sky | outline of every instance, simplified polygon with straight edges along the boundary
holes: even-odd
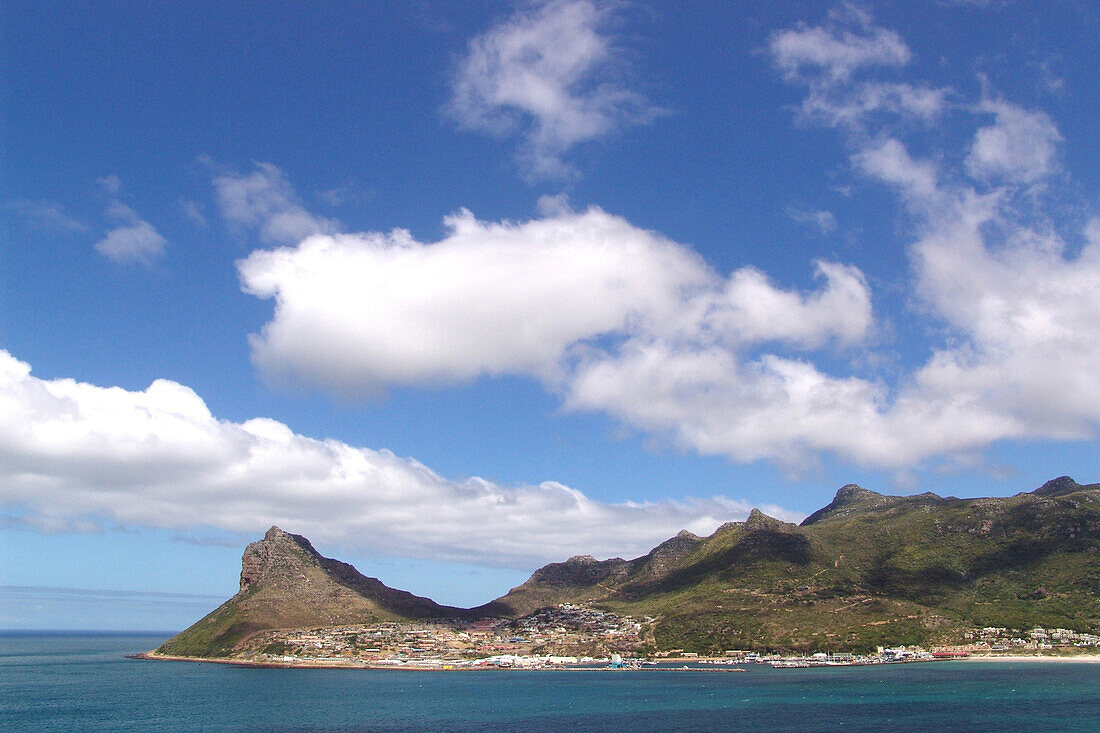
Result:
[[[577,555],[636,557],[683,528],[704,535],[756,508],[798,522],[851,482],[884,493],[1006,497],[1067,473],[1082,483],[1100,480],[1100,150],[1100,12],[1089,2],[680,3],[578,0],[525,3],[70,3],[14,1],[0,7],[0,628],[181,629],[237,590],[241,549],[275,524],[386,583],[450,604],[473,606],[503,594],[543,564]]]

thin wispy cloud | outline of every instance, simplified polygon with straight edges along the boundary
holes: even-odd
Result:
[[[533,6],[523,6],[510,17],[470,41],[452,81],[452,96],[446,111],[463,126],[505,138],[519,139],[518,160],[525,174],[532,179],[561,179],[575,172],[568,160],[570,152],[578,146],[608,136],[625,127],[650,122],[660,111],[641,94],[620,82],[624,66],[608,21],[616,6],[584,0],[554,0]]]
[[[205,229],[210,225],[200,204],[195,201],[188,199],[181,199],[179,202],[180,211],[184,217],[200,228]]]
[[[107,202],[106,217],[115,224],[95,245],[96,251],[117,263],[126,265],[133,264],[150,267],[163,256],[168,242],[152,224],[138,215],[136,211],[120,201],[121,180],[116,176],[110,175],[96,180],[109,197]]]
[[[828,234],[836,229],[837,224],[835,215],[830,210],[818,209],[808,209],[791,206],[787,208],[786,213],[793,221],[809,226],[819,231],[823,234]]]
[[[3,209],[11,212],[21,218],[31,228],[51,233],[64,233],[75,234],[88,232],[89,228],[85,223],[69,215],[62,204],[55,201],[45,200],[13,199],[3,203]]]
[[[269,162],[257,162],[250,173],[224,172],[214,176],[213,183],[216,201],[223,219],[232,226],[255,229],[261,241],[270,244],[292,244],[314,234],[329,234],[340,230],[338,221],[313,214],[306,210],[283,171]]]

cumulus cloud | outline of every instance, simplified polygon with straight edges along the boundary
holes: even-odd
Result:
[[[109,195],[107,210],[107,217],[118,224],[108,231],[95,245],[97,252],[120,264],[137,264],[149,267],[162,256],[167,245],[167,241],[152,224],[141,217],[131,208],[123,204],[118,197],[121,187],[121,182],[117,176],[111,175],[96,180]]]
[[[68,379],[44,380],[33,376],[29,365],[0,350],[0,501],[21,509],[20,519],[38,527],[75,531],[109,523],[173,529],[208,528],[252,535],[274,523],[318,541],[376,553],[521,567],[557,560],[579,552],[631,556],[643,553],[681,528],[708,534],[724,521],[745,517],[749,506],[723,497],[639,503],[610,504],[591,499],[579,491],[552,481],[530,486],[505,487],[477,478],[450,481],[412,459],[337,441],[310,439],[271,419],[257,418],[239,424],[214,417],[198,394],[178,383],[159,379],[142,391],[107,388]],[[770,505],[764,510],[793,521],[800,517]]]
[[[1100,354],[1100,246],[1087,230],[1076,239],[1084,242],[1075,256],[1067,256],[1068,244],[1040,213],[1029,214],[999,191],[982,194],[965,185],[943,186],[934,197],[913,202],[924,218],[923,234],[910,249],[917,273],[916,292],[953,330],[958,342],[936,350],[931,360],[915,374],[915,382],[930,399],[965,400],[979,409],[997,413],[1015,425],[1014,434],[1039,437],[1084,438],[1092,436],[1100,419],[1100,377],[1091,367]]]
[[[770,354],[740,362],[730,351],[715,347],[696,349],[659,342],[629,342],[615,358],[593,360],[580,368],[570,386],[567,405],[574,409],[599,410],[613,415],[624,423],[668,438],[680,446],[705,454],[727,456],[741,462],[769,459],[793,469],[826,452],[860,464],[899,469],[929,457],[984,447],[994,440],[1021,435],[1021,424],[1001,412],[955,399],[955,394],[936,400],[916,390],[906,390],[894,400],[886,383],[852,376],[831,376],[810,362]]]
[[[223,218],[232,225],[257,229],[260,240],[270,244],[285,244],[296,243],[310,235],[335,232],[341,229],[338,222],[311,213],[303,207],[287,177],[277,166],[267,162],[257,162],[252,172],[245,174],[235,172],[223,173],[213,178],[215,196]]]
[[[602,348],[598,342],[640,335],[690,342],[702,340],[736,348],[773,341],[803,349],[859,341],[872,323],[869,289],[857,269],[831,263],[817,264],[823,287],[810,293],[781,289],[756,269],[742,269],[725,278],[712,270],[693,250],[595,208],[579,214],[559,207],[556,214],[522,223],[484,223],[465,210],[446,220],[450,235],[436,243],[417,243],[406,231],[311,237],[293,248],[258,251],[238,263],[243,289],[251,294],[276,300],[274,317],[252,341],[255,361],[269,373],[295,376],[340,392],[372,391],[394,384],[455,382],[483,375],[528,374],[554,384],[568,379],[571,366],[583,352]]]
[[[605,136],[625,125],[649,122],[656,111],[644,97],[615,81],[613,72],[622,67],[613,40],[606,28],[612,6],[580,0],[552,0],[537,6],[520,8],[511,17],[471,40],[453,80],[449,112],[461,125],[500,136],[515,135],[522,139],[519,157],[526,173],[535,178],[560,178],[573,172],[564,157],[573,147]]]
[[[906,195],[914,206],[939,205],[939,189],[936,168],[931,161],[914,159],[899,140],[887,137],[865,146],[855,152],[852,156],[852,161],[860,171],[867,175],[893,185]]]
[[[915,154],[906,139],[921,125],[936,124],[955,91],[876,77],[903,69],[912,56],[897,33],[875,26],[869,15],[847,8],[819,28],[801,27],[772,36],[772,59],[787,79],[807,89],[799,119],[840,130],[850,150],[851,171],[862,180],[895,191],[914,230],[907,250],[912,264],[910,310],[900,315],[928,333],[927,360],[891,374],[875,374],[872,290],[859,268],[836,262],[816,262],[817,286],[808,290],[784,287],[755,267],[742,267],[727,275],[716,272],[689,248],[595,208],[576,213],[563,195],[541,198],[538,219],[522,223],[480,221],[464,210],[446,220],[450,233],[437,243],[417,242],[406,232],[317,235],[290,247],[255,252],[238,264],[245,292],[275,300],[274,316],[252,343],[255,361],[266,371],[346,393],[381,390],[390,385],[457,382],[483,376],[515,374],[537,377],[571,409],[603,412],[632,427],[701,453],[801,466],[824,453],[861,464],[901,470],[929,459],[968,457],[1002,439],[1091,438],[1100,422],[1100,381],[1092,367],[1100,358],[1100,225],[1093,221],[1084,232],[1059,225],[1044,207],[1056,193],[1044,188],[1058,172],[1059,132],[1049,116],[994,99],[987,88],[977,104],[951,103],[953,135],[933,135],[945,147]],[[823,211],[791,214],[827,229],[833,222]],[[969,127],[971,136],[958,143],[957,131]]]

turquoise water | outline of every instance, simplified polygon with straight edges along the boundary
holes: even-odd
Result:
[[[1100,731],[1100,665],[1086,664],[949,662],[881,667],[774,670],[758,664],[739,674],[712,672],[414,672],[383,670],[297,670],[240,668],[220,665],[128,660],[123,654],[155,648],[165,637],[141,635],[23,635],[0,635],[0,730],[25,731],[522,731],[562,730],[599,731],[735,730],[752,731],[896,731],[901,730]]]

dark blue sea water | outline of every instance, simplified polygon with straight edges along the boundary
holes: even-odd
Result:
[[[623,732],[732,730],[751,731],[1100,731],[1100,664],[951,662],[873,667],[775,670],[758,664],[739,674],[708,671],[632,672],[420,672],[380,670],[310,670],[256,669],[207,664],[129,660],[122,655],[156,647],[162,635],[0,635],[0,731],[529,731],[562,730]]]

